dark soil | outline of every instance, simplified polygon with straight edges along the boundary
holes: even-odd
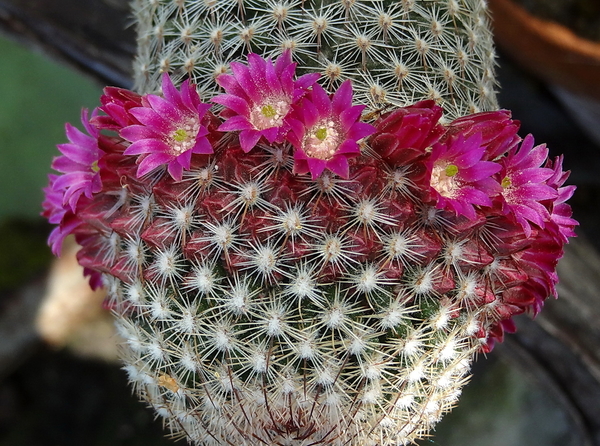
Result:
[[[539,17],[557,22],[569,28],[582,37],[596,41],[600,41],[600,1],[596,0],[513,0],[520,4],[533,14]]]

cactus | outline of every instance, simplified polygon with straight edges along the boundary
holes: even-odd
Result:
[[[556,294],[556,264],[576,224],[567,201],[573,193],[560,157],[549,161],[547,148],[517,134],[519,125],[507,111],[467,112],[494,107],[492,61],[484,7],[477,2],[346,2],[317,6],[293,3],[155,1],[136,4],[140,36],[138,93],[112,87],[106,88],[99,109],[81,114],[85,133],[67,124],[68,143],[60,145],[44,204],[44,214],[56,227],[48,239],[56,255],[65,237],[73,233],[81,248],[77,255],[93,287],[104,286],[124,344],[122,355],[130,381],[140,397],[154,407],[172,433],[198,445],[403,445],[424,437],[457,401],[476,353],[489,351],[514,326],[510,317],[527,311],[538,312],[547,296]],[[400,59],[409,66],[408,75],[393,82],[386,63]],[[361,52],[350,46],[357,33],[366,33],[372,43]],[[320,13],[328,18],[327,32],[306,25]],[[385,85],[385,95],[373,96],[370,82]],[[328,67],[343,65],[341,75],[328,76]],[[414,47],[417,39],[426,45],[420,54]],[[251,49],[264,53],[244,56],[238,55]],[[453,76],[440,75],[440,67],[447,67]]]
[[[218,91],[214,78],[227,71],[230,61],[242,60],[246,53],[255,52],[264,56],[275,56],[289,48],[303,70],[322,73],[323,86],[331,92],[347,79],[353,79],[358,101],[376,110],[386,104],[406,106],[423,99],[432,99],[444,108],[446,117],[450,119],[476,112],[497,109],[494,74],[494,53],[486,3],[481,0],[407,0],[397,1],[345,0],[336,1],[278,0],[259,1],[229,0],[178,1],[168,0],[137,0],[134,4],[138,34],[138,55],[135,65],[137,92],[155,92],[160,83],[160,73],[169,72],[177,82],[189,76],[209,98]]]

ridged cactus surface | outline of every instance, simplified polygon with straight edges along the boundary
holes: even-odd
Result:
[[[135,64],[137,92],[155,92],[159,85],[161,72],[168,72],[177,80],[189,76],[209,98],[219,90],[213,78],[228,71],[230,62],[243,59],[248,52],[255,52],[263,56],[275,56],[289,48],[301,68],[322,73],[321,84],[331,92],[346,79],[353,79],[358,102],[377,109],[388,104],[405,106],[424,99],[433,99],[443,107],[449,119],[480,111],[497,109],[494,79],[494,53],[486,5],[482,0],[403,0],[399,1],[359,0],[320,1],[306,0],[282,1],[278,0],[135,0],[134,5],[138,30],[138,57]]]

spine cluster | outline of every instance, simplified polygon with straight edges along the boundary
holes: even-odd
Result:
[[[190,78],[209,98],[219,91],[214,79],[219,75],[230,71],[230,63],[251,52],[274,57],[286,50],[291,51],[303,70],[322,73],[321,83],[330,93],[348,78],[354,82],[358,102],[377,110],[386,105],[405,106],[424,99],[431,99],[443,107],[447,118],[452,119],[470,113],[497,109],[494,87],[494,54],[486,3],[480,0],[445,0],[441,1],[289,0],[135,0],[134,7],[138,32],[138,56],[135,63],[137,92],[155,92],[160,83],[161,73],[169,73],[177,83],[184,78]]]

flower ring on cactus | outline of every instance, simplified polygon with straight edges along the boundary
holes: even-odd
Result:
[[[81,247],[77,257],[94,287],[103,282],[124,343],[125,370],[138,393],[162,415],[173,432],[182,432],[196,445],[242,444],[405,445],[423,437],[455,404],[476,352],[487,351],[508,332],[516,330],[511,317],[527,311],[537,314],[546,298],[556,294],[556,265],[576,224],[567,202],[575,188],[567,186],[562,157],[547,161],[547,149],[517,135],[519,125],[507,111],[475,113],[442,125],[443,110],[430,100],[391,110],[371,122],[363,122],[363,105],[353,105],[350,81],[329,95],[310,74],[296,80],[289,52],[272,62],[253,54],[218,81],[227,92],[212,99],[226,109],[214,116],[186,80],[178,92],[167,75],[163,75],[163,97],[107,87],[99,110],[82,116],[87,135],[67,125],[68,144],[58,145],[62,155],[53,162],[43,213],[56,227],[48,240],[56,254],[64,237],[72,233]]]

